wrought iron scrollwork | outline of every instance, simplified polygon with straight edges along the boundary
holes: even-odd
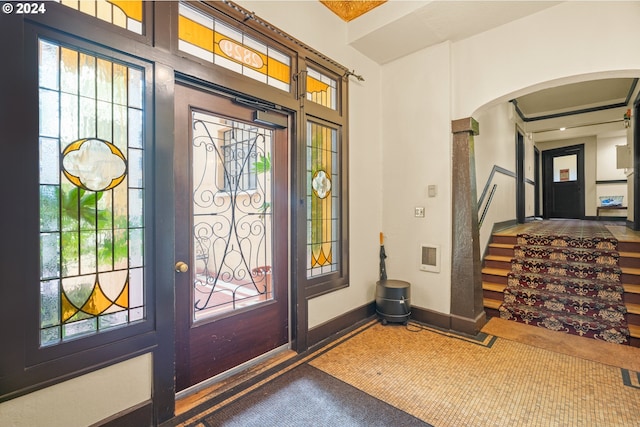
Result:
[[[195,313],[225,304],[235,310],[242,301],[262,296],[262,300],[270,298],[270,201],[270,130],[226,119],[223,132],[219,125],[203,120],[193,120],[194,136],[192,141],[193,171],[193,238],[196,269],[194,283],[195,292],[194,307]],[[265,167],[265,160],[269,159],[269,167]]]

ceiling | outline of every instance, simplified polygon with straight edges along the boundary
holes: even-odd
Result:
[[[350,45],[380,65],[428,47],[449,40],[455,42],[541,11],[563,2],[557,1],[413,1],[391,0],[383,3],[363,1],[337,2],[320,0],[348,23],[348,36]],[[570,84],[542,90],[512,100],[517,112],[531,132],[542,132],[557,131],[559,127],[571,127],[588,126],[597,123],[621,122],[626,106],[638,96],[638,78],[610,78]],[[570,133],[557,134],[545,136],[559,139],[570,137]],[[357,7],[348,3],[359,3]]]

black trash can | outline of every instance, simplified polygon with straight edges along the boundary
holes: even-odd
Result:
[[[410,298],[410,283],[405,281],[397,280],[379,280],[376,285],[376,312],[381,317],[383,326],[390,322],[407,324],[411,313]]]

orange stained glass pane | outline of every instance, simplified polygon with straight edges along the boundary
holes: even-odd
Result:
[[[268,75],[271,77],[283,82],[288,83],[290,82],[290,66],[279,61],[273,58],[268,58]]]
[[[102,313],[110,307],[113,303],[104,293],[100,287],[99,283],[95,283],[93,291],[81,309],[84,312],[96,316]]]
[[[64,292],[61,295],[62,308],[61,312],[61,316],[62,324],[66,322],[70,319],[79,311],[69,300]]]
[[[143,18],[143,9],[141,0],[108,0],[108,2],[119,8],[124,12],[126,16],[139,22],[142,22]]]
[[[118,297],[115,302],[115,304],[123,308],[129,308],[129,282],[127,281],[121,293]]]
[[[204,26],[203,25],[183,16],[179,16],[179,39],[200,47],[212,53],[214,49],[214,43],[213,30]]]

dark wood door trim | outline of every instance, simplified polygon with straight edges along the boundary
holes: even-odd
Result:
[[[584,218],[585,204],[584,198],[585,196],[584,155],[584,144],[577,144],[577,145],[562,147],[543,151],[542,165],[543,173],[543,214],[544,218],[553,217],[554,212],[551,209],[553,201],[553,193],[552,189],[553,183],[553,158],[561,156],[575,154],[577,155],[577,176],[579,196],[578,199],[578,213],[576,216],[581,219]]]

